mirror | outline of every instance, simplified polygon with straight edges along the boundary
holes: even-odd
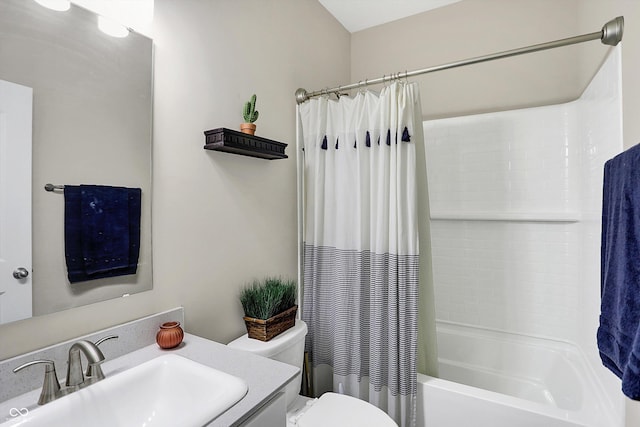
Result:
[[[0,79],[32,88],[32,172],[31,176],[32,228],[32,263],[31,274],[33,315],[41,315],[152,289],[151,228],[152,68],[153,43],[151,39],[131,31],[127,37],[119,38],[107,35],[97,28],[97,15],[75,5],[65,12],[50,10],[31,0],[0,0]],[[59,185],[74,185],[87,184],[141,188],[140,249],[137,272],[133,274],[73,283],[68,281],[65,256],[64,221],[65,197],[63,191],[46,192],[43,187],[48,183]],[[0,219],[7,218],[12,205],[0,203]],[[0,234],[0,248],[3,240],[7,236]],[[4,184],[13,185],[9,176]]]

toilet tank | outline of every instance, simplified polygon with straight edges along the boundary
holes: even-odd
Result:
[[[300,319],[296,319],[296,325],[266,342],[251,338],[246,334],[234,340],[228,344],[229,347],[250,352],[262,356],[298,367],[301,371],[296,377],[286,388],[286,398],[288,407],[299,394],[302,375],[302,371],[304,351],[305,337],[307,333],[307,324]]]

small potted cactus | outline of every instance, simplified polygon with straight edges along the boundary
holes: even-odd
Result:
[[[255,108],[256,100],[256,96],[254,93],[251,97],[250,101],[246,102],[244,106],[243,113],[243,117],[245,122],[240,125],[241,132],[253,135],[256,129],[254,122],[258,119],[259,113]]]

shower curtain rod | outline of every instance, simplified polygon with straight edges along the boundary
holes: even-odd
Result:
[[[299,88],[295,93],[297,103],[301,104],[309,99],[313,97],[330,94],[334,93],[340,95],[342,91],[383,83],[437,71],[459,67],[504,58],[575,44],[593,40],[600,39],[603,44],[614,46],[618,44],[622,39],[624,28],[624,17],[620,16],[611,20],[604,25],[600,31],[554,41],[477,57],[413,71],[395,73],[371,80],[366,80],[350,84],[329,89],[320,90],[309,93],[304,88]]]

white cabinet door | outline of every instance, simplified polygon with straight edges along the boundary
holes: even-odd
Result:
[[[31,317],[32,313],[32,254],[31,250],[32,240],[31,232],[32,120],[32,98],[33,92],[31,88],[0,80],[0,324]],[[14,271],[19,276],[27,273],[27,277],[15,278]]]
[[[285,392],[280,392],[259,409],[247,420],[241,424],[241,427],[286,427],[286,409]]]

